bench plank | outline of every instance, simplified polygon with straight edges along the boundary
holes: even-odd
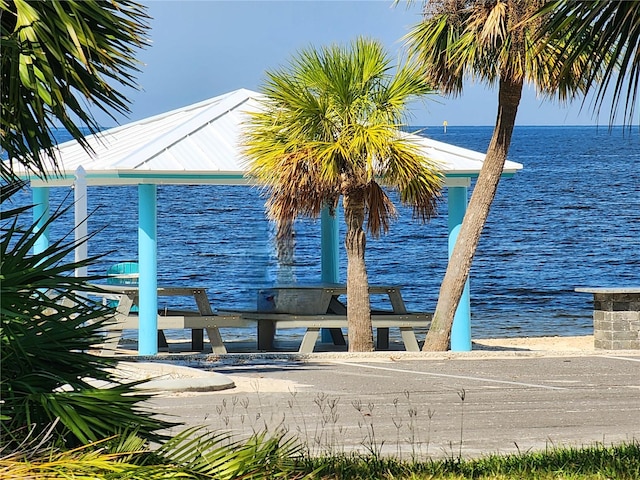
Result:
[[[227,353],[218,329],[223,328],[255,328],[256,321],[245,318],[238,314],[220,314],[203,315],[195,311],[163,310],[158,316],[158,331],[177,329],[206,330],[213,352],[221,354]],[[139,329],[139,318],[137,313],[130,313],[126,316],[117,314],[113,317],[115,322],[109,324],[105,338],[104,345],[109,350],[114,351],[122,335],[122,330],[129,329]],[[203,338],[199,341],[203,344],[194,344],[194,350],[204,350]]]
[[[277,329],[292,328],[307,328],[299,349],[299,353],[309,353],[313,352],[320,330],[324,328],[348,328],[346,315],[327,314],[323,315],[308,315],[262,312],[242,312],[243,318],[258,322],[258,347],[262,350],[268,350],[273,349],[273,337]],[[406,351],[420,351],[414,328],[429,327],[432,315],[428,313],[372,313],[372,327],[378,329],[378,334],[386,334],[389,330],[380,332],[381,329],[399,328]]]

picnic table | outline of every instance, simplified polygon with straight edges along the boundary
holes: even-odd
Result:
[[[308,353],[313,351],[321,329],[329,329],[334,344],[346,345],[341,329],[347,327],[347,305],[340,301],[340,297],[348,295],[346,285],[340,284],[320,284],[316,285],[287,285],[267,288],[258,290],[258,307],[256,312],[244,312],[243,318],[258,321],[258,350],[273,350],[276,331],[280,328],[306,328],[299,352]],[[429,313],[408,313],[399,286],[371,285],[369,289],[369,295],[383,295],[388,298],[391,310],[372,310],[372,323],[377,335],[377,348],[383,350],[389,348],[389,328],[399,327],[406,351],[420,351],[414,330],[415,327],[428,327],[431,317]]]
[[[247,327],[253,327],[255,322],[243,318],[238,314],[228,313],[223,315],[214,313],[204,287],[160,286],[156,289],[158,297],[192,297],[198,310],[169,309],[168,307],[160,308],[158,314],[158,323],[159,345],[164,347],[168,346],[162,330],[171,329],[190,329],[192,337],[192,347],[194,351],[202,351],[204,347],[204,330],[206,330],[213,352],[221,354],[227,352],[218,328],[230,327],[234,328]],[[139,318],[136,312],[132,312],[132,306],[138,305],[139,289],[137,285],[124,284],[126,285],[94,285],[100,288],[100,292],[91,291],[90,295],[117,301],[114,324],[109,327],[104,344],[114,350],[120,340],[123,329],[138,329],[138,322]]]

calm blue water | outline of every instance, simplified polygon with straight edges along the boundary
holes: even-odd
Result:
[[[605,127],[515,127],[509,158],[526,166],[516,177],[502,181],[472,269],[471,290],[473,337],[500,336],[575,335],[592,333],[591,296],[573,292],[579,286],[640,285],[640,138],[637,127],[630,132],[616,127],[611,132]],[[263,213],[264,200],[256,188],[232,186],[158,186],[159,283],[206,286],[214,308],[255,308],[256,288],[274,284],[280,275],[292,275],[298,282],[316,282],[320,275],[319,221],[302,220],[296,224],[295,266],[289,270],[278,267],[273,242],[273,232]],[[408,309],[433,311],[446,265],[447,247],[446,203],[442,203],[440,216],[426,225],[412,223],[410,210],[400,208],[401,215],[387,236],[368,241],[367,260],[370,283],[402,285]],[[133,187],[98,187],[90,189],[89,208],[95,211],[89,221],[90,230],[100,230],[90,244],[90,253],[107,255],[93,270],[102,273],[110,263],[137,258],[137,189]],[[492,127],[450,127],[445,135],[440,127],[429,127],[424,133],[432,138],[479,151],[485,151],[491,137]],[[51,206],[61,203],[70,189],[53,189]],[[56,226],[51,236],[66,234],[73,218]],[[346,259],[342,253],[341,280],[346,279]],[[237,330],[237,336],[250,335],[248,331]]]

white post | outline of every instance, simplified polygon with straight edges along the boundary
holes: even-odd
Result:
[[[75,251],[75,262],[79,262],[88,259],[88,246],[87,242],[88,228],[87,186],[86,179],[86,172],[81,165],[75,170],[74,197],[75,237],[76,244]],[[87,266],[75,268],[75,277],[87,277]]]

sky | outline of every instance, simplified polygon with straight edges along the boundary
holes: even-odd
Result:
[[[393,58],[402,59],[406,52],[402,39],[420,20],[421,0],[414,1],[410,7],[404,0],[393,6],[392,0],[305,0],[285,1],[263,0],[138,0],[149,7],[151,45],[136,55],[143,64],[137,77],[141,91],[122,90],[131,101],[131,114],[127,117],[117,116],[115,121],[98,112],[94,113],[104,127],[127,123],[194,103],[241,88],[259,91],[267,71],[285,67],[298,51],[312,46],[317,48],[335,43],[345,45],[361,35],[381,41]],[[444,97],[436,95],[410,106],[407,121],[409,125],[442,125],[445,120],[449,126],[494,125],[497,111],[497,87],[468,83],[459,97]],[[537,98],[533,88],[525,86],[515,125],[585,125],[606,124],[608,110],[598,121],[587,108],[582,109],[579,101],[567,106]]]

